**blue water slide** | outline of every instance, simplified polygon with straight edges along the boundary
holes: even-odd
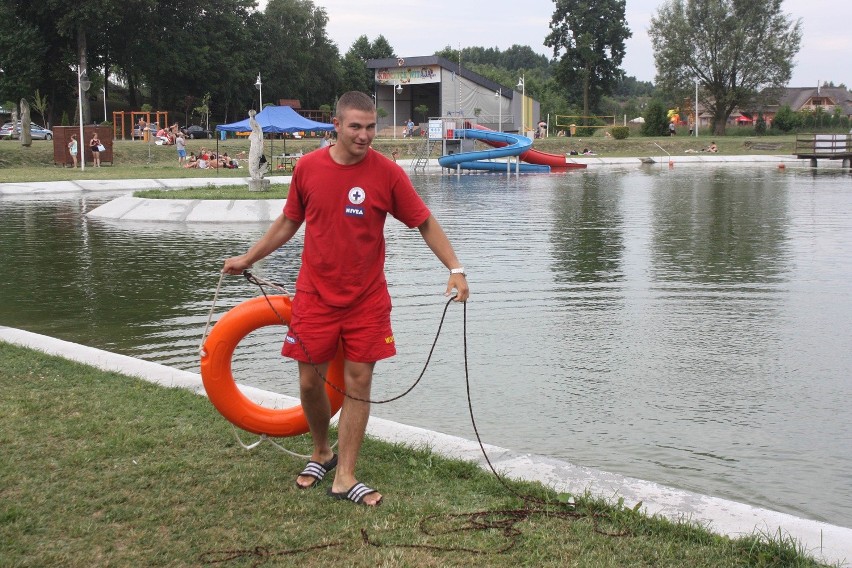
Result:
[[[532,140],[524,136],[508,133],[470,129],[455,130],[456,137],[481,140],[488,142],[496,142],[506,144],[506,146],[484,150],[445,155],[440,157],[438,161],[441,166],[447,168],[459,167],[464,169],[492,171],[515,171],[517,163],[496,162],[486,161],[498,158],[517,156],[529,150],[532,145]],[[546,165],[520,164],[520,173],[550,173],[550,167]]]

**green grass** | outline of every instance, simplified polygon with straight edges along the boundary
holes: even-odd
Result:
[[[230,427],[205,398],[180,389],[170,389],[0,342],[0,447],[0,563],[5,567],[180,566],[364,566],[442,567],[446,566],[707,567],[817,567],[790,538],[757,534],[735,540],[713,534],[694,524],[648,517],[618,504],[577,496],[574,508],[521,501],[489,473],[469,463],[441,458],[428,450],[366,439],[357,474],[385,494],[385,504],[374,510],[327,498],[328,478],[317,490],[297,490],[293,479],[304,463],[265,444],[250,453],[237,446]],[[555,503],[563,497],[540,485],[510,481],[507,485],[516,493]],[[286,445],[307,451],[306,438],[286,439]]]
[[[114,141],[114,163],[97,169],[87,166],[85,170],[65,168],[53,164],[53,141],[34,141],[31,147],[25,149],[15,140],[0,140],[0,170],[4,182],[50,181],[87,179],[232,178],[248,178],[248,170],[244,168],[229,170],[198,170],[179,167],[174,147],[150,145],[140,141]],[[534,148],[547,152],[564,154],[572,150],[580,151],[587,147],[601,157],[657,157],[665,154],[654,144],[659,144],[671,155],[685,155],[687,150],[699,150],[710,143],[711,136],[695,138],[684,136],[647,138],[639,136],[634,131],[625,141],[604,137],[601,131],[593,137],[579,138],[552,137],[534,141]],[[768,155],[791,155],[795,146],[795,135],[762,137],[730,136],[715,138],[721,155],[763,154]],[[402,140],[376,139],[372,146],[389,158],[394,149],[398,150],[400,159],[412,159],[423,144],[423,139]],[[219,141],[218,150],[236,156],[249,150],[249,141],[242,139]],[[290,152],[308,152],[319,146],[316,139],[286,140],[286,150]],[[188,140],[187,145],[188,151],[199,152],[202,146],[217,149],[216,140]],[[268,156],[283,153],[285,146],[282,140],[275,140],[272,149],[267,139],[263,149]],[[781,144],[777,150],[755,150],[750,147],[755,142]],[[269,177],[273,181],[278,172],[273,171]]]
[[[53,141],[34,141],[31,147],[22,147],[18,141],[0,140],[0,169],[3,181],[10,182],[75,180],[90,179],[138,179],[193,178],[209,179],[224,178],[249,178],[248,168],[230,169],[207,169],[203,170],[184,168],[178,164],[176,151],[173,146],[158,146],[138,141],[113,141],[113,164],[106,163],[100,168],[94,168],[88,163],[85,170],[68,168],[54,164]],[[247,140],[229,139],[218,143],[218,151],[236,157],[242,152],[248,152],[249,144]],[[188,140],[187,151],[200,152],[201,147],[217,150],[216,140]],[[276,140],[274,147],[274,153],[281,153],[284,148],[282,141]],[[292,141],[287,141],[287,151],[297,151]],[[279,173],[273,172],[266,177],[274,181]],[[264,149],[269,154],[268,140]]]

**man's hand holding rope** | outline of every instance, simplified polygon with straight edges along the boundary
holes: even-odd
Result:
[[[454,288],[456,291],[456,295],[453,301],[460,302],[465,302],[469,296],[469,288],[466,277],[463,273],[451,273],[449,279],[445,296],[450,297]]]

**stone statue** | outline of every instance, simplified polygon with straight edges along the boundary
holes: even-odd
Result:
[[[266,162],[266,159],[263,155],[263,132],[260,128],[260,124],[254,119],[256,112],[253,110],[249,110],[249,124],[251,127],[251,134],[249,134],[249,175],[253,181],[257,181],[258,187],[269,166]]]
[[[249,114],[249,122],[251,129],[251,133],[249,136],[250,145],[249,154],[249,170],[250,176],[249,189],[253,191],[263,191],[269,188],[269,180],[262,179],[268,170],[268,164],[263,154],[263,133],[259,123],[255,120],[256,111],[250,109]]]
[[[21,145],[27,147],[31,146],[32,142],[30,127],[31,125],[30,106],[28,101],[23,97],[20,102],[21,114],[21,118],[20,141]]]

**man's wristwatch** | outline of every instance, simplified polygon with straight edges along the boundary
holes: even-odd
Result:
[[[450,274],[457,274],[466,275],[464,267],[457,267],[459,268],[454,268],[450,269]]]

